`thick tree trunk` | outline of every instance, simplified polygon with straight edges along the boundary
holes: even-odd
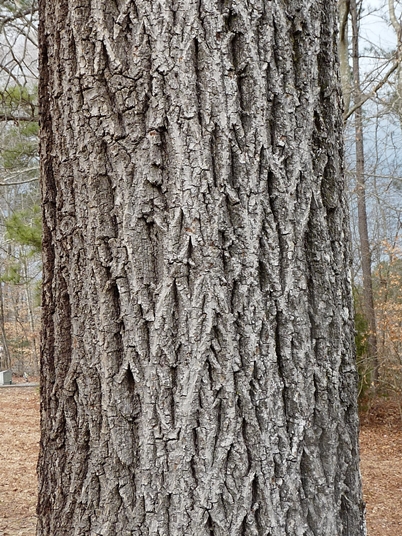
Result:
[[[38,536],[104,535],[225,536],[272,535],[362,536],[364,532],[358,450],[358,430],[346,205],[343,194],[342,122],[336,54],[336,0],[229,2],[217,0],[169,2],[85,0],[41,0],[41,141],[44,224],[44,270],[41,396],[42,435],[39,468]]]

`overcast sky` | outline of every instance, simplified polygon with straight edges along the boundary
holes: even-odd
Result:
[[[392,49],[396,43],[396,37],[393,29],[389,22],[388,4],[388,0],[363,0],[363,16],[361,20],[361,32],[362,38],[367,44],[371,42],[385,49]],[[397,18],[400,19],[402,12],[402,2],[399,0],[394,0],[395,10]]]

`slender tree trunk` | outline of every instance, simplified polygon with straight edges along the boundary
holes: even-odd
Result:
[[[367,215],[364,155],[363,128],[362,107],[358,107],[355,112],[355,139],[356,161],[356,186],[358,217],[358,226],[360,242],[360,248],[363,279],[363,297],[364,313],[366,318],[369,331],[368,336],[368,352],[372,370],[372,378],[375,385],[378,383],[378,374],[379,368],[378,357],[376,323],[374,304],[371,254],[368,230]],[[355,105],[362,100],[362,94],[360,85],[359,62],[359,46],[358,17],[356,0],[350,0],[350,6],[352,25],[352,43],[354,94]]]
[[[26,283],[24,286],[25,296],[26,301],[27,305],[27,312],[28,320],[30,328],[30,332],[27,338],[29,339],[33,352],[34,370],[33,369],[34,374],[37,374],[38,368],[38,352],[36,335],[37,331],[35,324],[35,319],[33,299],[30,287],[29,275],[28,270],[27,259],[24,259],[23,263],[24,271],[24,276]]]
[[[2,348],[3,350],[2,354],[2,358],[1,369],[7,369],[11,368],[11,357],[9,349],[8,344],[5,328],[4,309],[3,288],[3,284],[4,283],[0,282],[0,328]]]
[[[350,103],[352,91],[352,80],[349,62],[349,26],[350,0],[338,0],[339,20],[339,55],[340,69],[344,106],[344,113],[347,113],[350,107]]]
[[[365,533],[360,485],[352,309],[349,275],[349,232],[343,180],[342,123],[336,45],[336,1],[229,1],[211,0],[171,2],[84,0],[41,0],[41,153],[44,226],[44,266],[41,377],[41,448],[39,464],[38,536],[104,535],[225,536],[360,536]]]
[[[398,114],[402,119],[402,79],[401,58],[402,32],[401,19],[398,20],[395,9],[395,0],[388,0],[388,12],[391,23],[394,29],[397,42],[396,55],[396,59],[398,66],[396,74],[395,94],[396,108]]]

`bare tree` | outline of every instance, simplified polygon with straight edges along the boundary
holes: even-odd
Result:
[[[12,238],[9,231],[10,218],[22,214],[39,202],[38,175],[37,75],[37,31],[38,15],[36,2],[29,0],[4,0],[0,6],[0,263],[1,306],[0,327],[4,361],[5,366],[14,370],[37,372],[38,362],[36,355],[37,315],[34,298],[40,275],[40,267],[39,254],[31,255],[32,251],[27,247],[26,239],[32,230],[32,218],[28,218],[25,228],[15,228]],[[20,236],[21,243],[14,240],[19,231],[24,231]]]
[[[368,325],[368,352],[372,367],[372,379],[375,385],[378,383],[378,373],[379,369],[378,358],[376,326],[374,303],[372,269],[371,253],[368,229],[365,177],[363,133],[362,106],[360,106],[355,109],[354,115],[355,123],[356,180],[357,207],[358,213],[358,224],[360,243],[361,262],[363,277],[363,293],[364,311]],[[359,50],[358,13],[356,0],[350,0],[350,10],[352,26],[353,93],[355,105],[362,101],[362,93],[360,85]]]
[[[377,14],[389,19],[389,25],[395,31],[396,45],[394,49],[386,50],[381,48],[380,44],[373,42],[367,43],[363,52],[364,69],[362,69],[359,47],[361,43],[360,27],[369,13],[362,13],[362,2],[340,0],[338,4],[340,16],[340,53],[342,80],[345,105],[344,119],[347,123],[353,117],[354,123],[350,144],[353,147],[349,161],[354,160],[351,171],[351,186],[357,199],[356,208],[359,245],[356,249],[356,263],[362,276],[357,276],[357,281],[362,280],[363,309],[367,325],[367,351],[371,381],[378,385],[378,370],[385,365],[384,356],[379,356],[378,348],[372,273],[373,267],[373,253],[378,266],[386,252],[385,245],[392,241],[395,234],[395,225],[399,220],[400,208],[397,203],[392,206],[389,204],[398,174],[395,165],[390,162],[390,154],[395,143],[395,133],[387,134],[392,122],[389,112],[398,108],[398,89],[400,85],[400,58],[401,32],[393,0],[388,0]],[[365,155],[363,139],[369,149]],[[348,34],[348,30],[352,31],[352,40]],[[383,226],[386,219],[388,227]],[[398,152],[395,148],[395,159]],[[363,70],[368,71],[362,75]]]

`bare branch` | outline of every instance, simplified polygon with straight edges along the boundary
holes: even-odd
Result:
[[[20,11],[13,14],[7,17],[2,18],[0,24],[0,31],[2,31],[4,27],[8,24],[23,18],[25,19],[27,16],[31,15],[37,11],[37,9],[30,9],[28,10]]]
[[[401,27],[396,17],[395,9],[394,0],[389,0],[388,2],[389,14],[392,25],[394,28],[397,35],[398,36],[401,30]]]
[[[16,182],[12,182],[0,183],[0,187],[14,186],[19,185],[25,184],[37,181],[40,178],[36,177],[33,177],[35,178],[27,179],[22,181]]]
[[[0,122],[2,122],[11,121],[16,123],[21,122],[38,122],[39,118],[36,116],[30,116],[32,117],[20,115],[17,116],[12,114],[8,114],[0,113]]]
[[[357,103],[349,110],[344,114],[344,122],[346,122],[349,117],[355,112],[362,107],[364,103],[374,96],[388,80],[391,75],[397,70],[400,65],[400,61],[396,61],[389,71],[385,75],[379,83],[367,94]]]

